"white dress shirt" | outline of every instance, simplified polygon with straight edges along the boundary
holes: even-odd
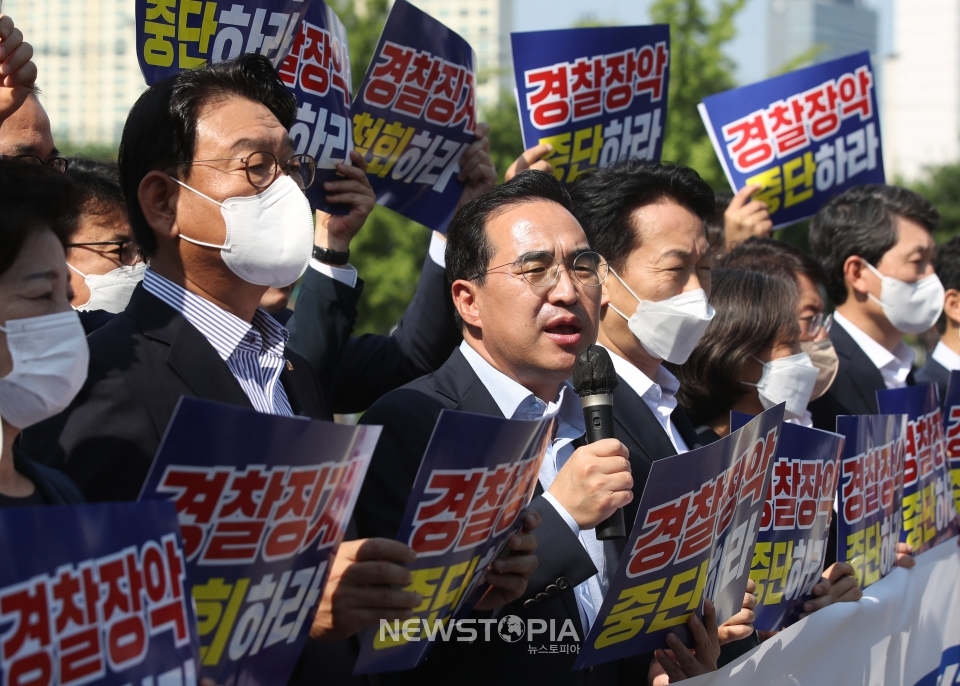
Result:
[[[656,418],[679,454],[687,452],[689,448],[671,420],[672,413],[677,407],[676,395],[680,386],[678,379],[661,364],[657,368],[656,382],[650,379],[632,363],[607,348],[617,373],[641,398]]]
[[[960,370],[960,354],[958,354],[945,345],[943,341],[939,341],[932,354],[932,358],[949,371],[956,371]]]
[[[553,439],[547,450],[539,475],[539,481],[544,490],[543,496],[557,511],[579,539],[597,568],[600,572],[574,588],[582,625],[586,633],[593,622],[601,606],[611,570],[607,569],[602,543],[596,539],[595,530],[581,530],[573,518],[548,490],[559,472],[574,451],[573,442],[585,434],[585,427],[579,398],[569,382],[564,383],[556,400],[547,404],[520,384],[495,368],[466,342],[462,341],[460,350],[505,417],[513,419],[540,419],[547,412],[558,406],[557,429]]]
[[[889,351],[850,321],[839,312],[835,312],[833,321],[844,329],[878,369],[882,376],[887,389],[904,388],[907,384],[907,378],[911,370],[916,354],[901,340],[893,352]]]
[[[352,265],[336,266],[326,264],[311,258],[310,267],[327,276],[348,285],[352,288],[356,286],[357,276],[357,270]],[[441,267],[445,267],[444,253],[445,249],[445,240],[438,237],[437,233],[433,231],[428,252],[430,258]]]

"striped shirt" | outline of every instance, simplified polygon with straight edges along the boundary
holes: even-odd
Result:
[[[279,377],[286,362],[283,354],[289,334],[287,330],[261,309],[257,309],[251,325],[233,314],[159,275],[148,268],[143,279],[144,289],[178,312],[206,338],[229,368],[257,412],[287,416],[295,416]]]

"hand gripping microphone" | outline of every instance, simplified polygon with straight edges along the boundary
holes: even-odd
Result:
[[[607,350],[598,345],[591,345],[578,356],[574,369],[573,378],[574,387],[581,400],[586,428],[586,442],[591,443],[604,439],[614,437],[613,418],[613,391],[619,382],[613,363]],[[614,513],[596,527],[595,532],[597,540],[606,540],[626,537],[625,521],[622,509],[617,509]]]

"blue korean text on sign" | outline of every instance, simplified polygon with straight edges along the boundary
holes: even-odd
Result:
[[[309,0],[136,0],[135,15],[138,62],[147,84],[151,85],[180,71],[234,58],[245,52],[260,53],[278,65],[290,50],[299,21],[310,4]]]
[[[754,625],[759,631],[778,631],[797,621],[805,601],[810,600],[813,586],[820,580],[825,559],[844,440],[841,435],[784,422],[771,475],[770,484],[752,560],[750,575],[756,585],[757,604]],[[749,415],[731,411],[731,429],[738,429],[750,419]]]
[[[511,33],[517,93],[524,147],[529,148],[541,143],[552,145],[553,151],[545,159],[553,165],[555,175],[562,183],[571,183],[589,169],[608,166],[620,160],[634,158],[660,160],[666,116],[669,69],[669,27],[665,25],[587,28]]]
[[[761,187],[752,198],[766,202],[775,227],[785,226],[813,215],[827,199],[853,186],[884,182],[880,127],[875,88],[875,78],[868,52],[862,52],[705,98],[698,108],[729,182],[735,191],[749,185]]]
[[[407,622],[382,623],[364,636],[355,671],[359,674],[412,669],[426,657],[433,643],[418,634],[440,633],[470,612],[488,586],[482,580],[487,569],[504,550],[508,538],[520,529],[524,511],[535,489],[553,423],[551,415],[536,421],[514,420],[448,410],[442,410],[418,472],[397,537],[417,552],[417,559],[408,565],[414,581],[404,590],[421,593],[425,601],[413,611],[412,622],[418,626],[412,639]]]
[[[360,427],[259,413],[250,409],[183,397],[174,413],[140,496],[141,500],[173,500],[184,540],[184,553],[199,621],[200,659],[198,673],[224,686],[285,686],[304,646],[328,575],[330,562],[345,532],[382,427]]]
[[[368,161],[368,176],[379,203],[435,230],[445,231],[465,186],[457,179],[460,158],[473,141],[476,124],[475,86],[475,54],[469,44],[459,35],[404,0],[396,0],[379,40],[376,51],[352,105],[354,146]]]
[[[864,588],[886,576],[895,566],[902,519],[903,481],[905,454],[905,414],[886,414],[861,416],[837,416],[837,432],[846,438],[840,466],[837,500],[838,533],[836,560],[850,564],[855,570],[859,585]]]
[[[352,97],[350,61],[346,29],[336,14],[321,0],[312,0],[300,25],[290,51],[279,67],[279,76],[286,86],[292,90],[297,99],[296,121],[289,131],[297,154],[310,154],[317,162],[316,178],[306,193],[312,207],[333,214],[348,214],[349,205],[332,205],[326,202],[323,183],[337,180],[336,164],[342,163],[350,164],[349,153],[354,149],[350,105]]]
[[[701,618],[704,598],[712,599],[720,625],[740,610],[749,578],[752,559],[782,425],[784,408],[783,403],[760,414],[732,434],[702,448],[653,462],[640,502],[637,517],[599,612],[584,641],[575,666],[576,670],[666,647],[666,633],[674,633],[689,646],[693,642],[685,623],[694,612]]]
[[[923,384],[902,388],[876,391],[878,406],[882,413],[907,415],[904,461],[902,521],[900,540],[911,546],[916,553],[922,553],[958,532],[950,466],[947,461],[943,421],[937,384]]]
[[[0,683],[11,686],[23,684],[69,686],[92,683],[110,685],[161,683],[173,686],[195,686],[197,681],[198,644],[196,622],[187,584],[186,565],[174,507],[170,503],[148,502],[13,508],[0,510],[0,538],[3,542],[3,561],[0,565]]]

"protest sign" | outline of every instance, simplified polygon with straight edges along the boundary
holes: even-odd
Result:
[[[665,634],[674,633],[689,645],[692,640],[684,624],[693,612],[702,617],[702,600],[709,597],[716,607],[718,623],[723,623],[740,610],[749,577],[751,560],[769,485],[769,474],[776,454],[784,410],[783,403],[757,416],[736,432],[710,445],[682,454],[654,461],[639,505],[637,518],[600,610],[582,646],[575,668],[580,669],[665,647]]]
[[[778,631],[798,620],[804,603],[822,574],[838,478],[839,462],[845,439],[837,434],[784,422],[781,433],[752,561],[750,576],[756,583],[757,606],[754,627],[762,631]],[[731,430],[742,427],[752,417],[731,411]]]
[[[951,370],[944,405],[945,437],[946,455],[950,469],[955,509],[960,513],[960,372]]]
[[[827,199],[853,186],[869,183],[884,183],[879,116],[875,88],[875,78],[868,52],[862,52],[707,97],[699,106],[699,111],[730,185],[736,191],[750,184],[762,187],[752,198],[766,202],[775,228],[787,225],[813,215]]]
[[[233,0],[229,3],[202,0],[136,0],[135,11],[137,58],[146,83],[152,85],[180,71],[234,58],[245,52],[255,52],[263,55],[278,66],[290,50],[297,27],[312,0]]]
[[[875,392],[881,413],[907,415],[904,461],[902,520],[900,540],[911,546],[917,555],[959,532],[953,497],[952,480],[946,458],[943,422],[937,384],[924,384]]]
[[[362,84],[355,96],[352,109],[355,147],[368,161],[368,176],[379,203],[435,230],[445,231],[465,185],[457,180],[460,158],[473,141],[476,124],[475,86],[475,54],[465,39],[405,0],[395,0]]]
[[[413,610],[414,616],[404,622],[382,623],[378,630],[370,630],[364,637],[354,673],[361,674],[409,669],[422,662],[439,636],[448,641],[456,623],[471,611],[487,586],[482,578],[491,563],[503,552],[507,539],[521,527],[522,515],[535,489],[553,422],[554,412],[537,421],[514,420],[443,409],[425,453],[397,537],[417,552],[417,559],[409,564],[414,580],[405,590],[419,593],[425,600]],[[455,634],[453,640],[467,640]]]
[[[887,577],[869,587],[858,602],[837,603],[821,609],[766,641],[742,658],[694,680],[696,686],[743,686],[799,684],[864,684],[890,686],[955,686],[960,672],[960,572],[960,550],[952,540],[917,558],[914,569],[896,569]]]
[[[196,686],[198,643],[193,606],[188,596],[184,556],[174,508],[168,503],[117,503],[0,509],[0,538],[3,542],[3,562],[0,566],[0,676],[4,685],[67,686],[92,683],[111,685],[160,683],[172,686]]]
[[[327,422],[265,414],[249,409],[183,397],[174,413],[140,496],[141,500],[172,499],[176,507],[199,624],[200,642],[200,673],[225,686],[244,684],[286,684],[305,642],[336,549],[343,537],[381,427],[339,425]]]
[[[323,183],[337,180],[336,164],[341,163],[350,164],[349,153],[354,149],[350,105],[352,97],[350,61],[346,29],[336,14],[323,0],[311,0],[297,32],[290,52],[280,64],[279,76],[297,98],[296,120],[289,132],[297,154],[310,154],[317,162],[316,179],[305,192],[313,208],[329,213],[343,215],[349,213],[350,205],[332,205],[326,202]]]
[[[902,527],[903,476],[906,450],[906,417],[902,414],[837,416],[837,432],[845,437],[846,441],[841,462],[837,498],[838,530],[836,560],[849,563],[855,570],[860,587],[865,588],[890,573],[896,562],[897,545]]]
[[[620,160],[635,158],[656,161],[660,159],[666,115],[669,74],[669,25],[584,28],[516,33],[511,34],[514,67],[524,149],[547,142],[554,150],[546,159],[553,165],[555,175],[561,182],[571,183],[589,169],[608,166]]]

